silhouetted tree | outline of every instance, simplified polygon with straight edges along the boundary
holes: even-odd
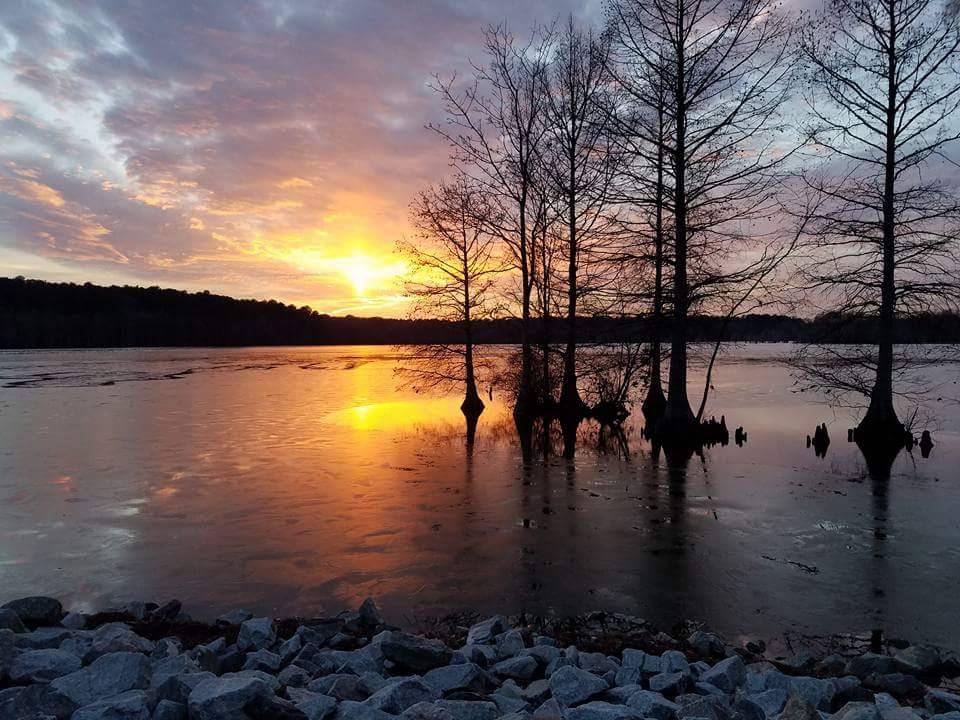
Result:
[[[494,309],[493,290],[494,275],[503,271],[496,256],[496,241],[485,229],[492,222],[496,222],[494,206],[486,199],[484,192],[463,175],[419,193],[412,206],[411,218],[418,235],[414,241],[399,243],[400,250],[412,265],[406,291],[413,298],[412,315],[456,321],[463,329],[462,345],[440,344],[417,350],[413,364],[401,368],[428,386],[451,383],[463,383],[465,395],[461,408],[466,416],[478,416],[485,407],[477,389],[474,352],[474,320],[489,316]]]
[[[943,155],[947,144],[960,136],[956,123],[948,121],[960,107],[960,24],[955,7],[939,0],[830,0],[804,31],[802,49],[809,71],[808,99],[814,119],[808,134],[825,161],[817,173],[805,173],[807,186],[823,199],[811,222],[811,262],[804,268],[807,286],[835,299],[851,315],[874,315],[878,320],[876,362],[862,356],[841,367],[874,366],[868,408],[856,431],[858,442],[871,447],[904,442],[904,428],[893,404],[895,317],[901,312],[917,313],[956,308],[960,295],[956,278],[960,205],[948,182],[937,172],[936,161],[951,162]],[[850,390],[860,382],[845,376],[843,382]]]

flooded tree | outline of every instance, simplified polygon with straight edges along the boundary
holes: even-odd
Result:
[[[776,205],[780,179],[778,170],[789,154],[774,141],[785,125],[781,111],[791,91],[791,25],[774,4],[765,0],[610,0],[610,14],[638,64],[656,68],[671,81],[664,99],[669,130],[659,138],[640,128],[650,146],[664,145],[670,174],[673,242],[671,342],[667,403],[656,431],[664,437],[689,442],[697,435],[698,421],[691,408],[687,392],[687,349],[690,308],[709,299],[734,282],[743,284],[745,273],[730,274],[725,262],[735,251],[743,253],[756,238],[756,225],[770,217]]]
[[[461,409],[468,419],[476,419],[485,407],[477,388],[473,322],[490,316],[495,308],[494,279],[503,269],[498,257],[495,239],[485,230],[490,222],[496,222],[494,206],[487,200],[484,192],[463,175],[419,193],[412,205],[411,220],[417,234],[415,240],[400,243],[400,250],[412,267],[405,291],[413,298],[412,315],[456,321],[462,325],[463,345],[438,344],[419,349],[412,365],[405,366],[403,370],[415,376],[421,386],[463,384],[465,394]]]
[[[520,41],[504,26],[494,26],[485,31],[486,64],[475,67],[473,76],[463,88],[455,77],[435,80],[434,87],[444,101],[447,118],[445,123],[432,127],[450,144],[453,162],[483,192],[486,199],[496,211],[486,223],[485,231],[499,240],[508,250],[521,284],[517,299],[521,324],[521,379],[514,412],[518,425],[529,426],[536,413],[536,399],[533,387],[532,302],[535,258],[532,252],[535,212],[532,206],[535,184],[541,180],[540,166],[547,130],[545,119],[548,43],[541,33],[533,33],[526,42]]]
[[[943,172],[954,162],[944,154],[948,144],[960,137],[956,123],[949,118],[960,108],[960,23],[955,6],[937,0],[831,0],[803,32],[802,51],[809,69],[808,99],[814,119],[808,134],[825,161],[818,171],[805,173],[806,185],[823,200],[811,226],[811,262],[804,268],[806,286],[836,301],[848,315],[873,317],[878,321],[875,359],[861,356],[839,366],[873,368],[868,409],[856,429],[856,439],[863,447],[898,447],[905,442],[904,426],[894,406],[894,327],[896,315],[956,308],[960,293],[956,277],[960,202]],[[844,377],[841,383],[854,389],[859,381]]]

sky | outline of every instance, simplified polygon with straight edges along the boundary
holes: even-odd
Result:
[[[395,241],[409,234],[406,210],[415,193],[448,172],[446,146],[424,125],[442,119],[442,105],[428,85],[433,75],[466,70],[469,59],[482,61],[481,34],[484,25],[506,21],[519,32],[567,13],[589,20],[601,17],[601,0],[131,0],[3,0],[0,9],[0,274],[60,281],[150,285],[217,292],[239,297],[273,298],[333,314],[403,316],[402,260],[394,251]]]

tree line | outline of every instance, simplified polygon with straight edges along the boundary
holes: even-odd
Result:
[[[450,175],[422,191],[410,208],[415,237],[400,244],[412,267],[407,290],[415,298],[414,317],[439,317],[461,325],[458,343],[436,345],[426,366],[408,368],[429,380],[462,382],[467,416],[484,408],[477,391],[474,344],[483,319],[512,314],[518,324],[519,346],[513,376],[514,417],[523,439],[535,422],[559,422],[570,453],[580,421],[591,416],[623,417],[625,389],[644,379],[647,427],[663,441],[697,442],[719,344],[708,355],[707,380],[696,413],[688,395],[688,347],[704,314],[719,318],[714,336],[728,336],[747,315],[814,305],[834,313],[822,318],[823,342],[854,336],[876,346],[868,358],[869,406],[855,433],[863,446],[900,446],[906,432],[893,404],[894,346],[910,317],[949,319],[958,309],[958,234],[960,215],[949,146],[960,137],[960,124],[950,118],[960,103],[960,19],[946,0],[829,0],[812,15],[794,15],[774,0],[607,0],[601,28],[558,19],[521,36],[502,24],[484,30],[484,55],[465,76],[437,76],[432,83],[445,117],[430,127],[449,150]],[[591,317],[622,318],[644,328],[645,350],[609,345],[603,352],[583,352],[583,327]],[[849,367],[864,372],[862,353]],[[664,391],[661,364],[668,363]]]

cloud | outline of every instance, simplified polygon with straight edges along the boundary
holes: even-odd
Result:
[[[100,1],[39,0],[31,3],[5,3],[0,10],[0,85],[11,89],[0,98],[0,132],[14,140],[0,152],[0,245],[37,256],[38,275],[43,273],[43,258],[75,263],[94,281],[122,264],[126,273],[145,282],[310,303],[322,310],[402,310],[387,270],[394,241],[406,232],[406,206],[416,190],[446,172],[445,147],[423,127],[440,116],[439,104],[426,85],[431,75],[465,68],[469,57],[479,58],[480,31],[486,23],[508,20],[520,31],[570,9],[596,16],[597,2],[474,3],[463,0],[244,0],[225,4],[216,0]],[[378,284],[360,288],[355,265],[366,261]]]

